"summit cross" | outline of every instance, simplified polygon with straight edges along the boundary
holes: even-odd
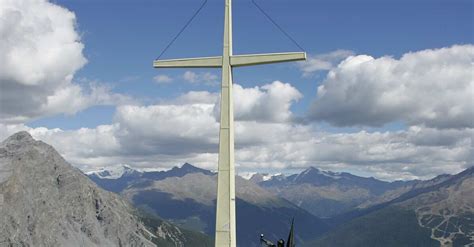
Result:
[[[306,60],[306,52],[272,53],[262,54],[232,55],[232,0],[225,0],[225,13],[223,47],[223,56],[178,59],[156,60],[153,63],[154,68],[222,68],[221,101],[219,144],[217,196],[215,243],[215,247],[236,247],[236,242],[235,183],[234,150],[234,128],[232,86],[233,88],[232,75],[232,67],[238,67],[283,62]]]

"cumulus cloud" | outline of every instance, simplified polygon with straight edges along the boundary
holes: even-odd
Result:
[[[172,78],[166,75],[158,75],[154,77],[153,78],[154,82],[158,84],[167,84],[172,82],[173,80]]]
[[[0,120],[4,122],[15,123],[28,121],[33,118],[60,113],[72,114],[95,104],[112,104],[114,100],[124,99],[119,95],[111,93],[108,87],[95,84],[88,87],[82,87],[72,81],[75,73],[84,66],[87,61],[83,54],[84,46],[76,29],[76,19],[74,14],[66,9],[43,0],[34,1],[30,0],[3,0],[0,9]]]
[[[314,55],[310,55],[306,61],[299,63],[300,70],[303,72],[303,76],[309,76],[316,72],[321,71],[325,71],[333,69],[337,64],[346,58],[355,54],[351,51],[347,50],[336,50],[331,52],[322,54]]]
[[[177,97],[174,101],[174,103],[179,104],[196,104],[194,103],[201,104],[216,104],[220,98],[220,94],[218,93],[213,93],[206,91],[191,91]]]
[[[270,119],[275,120],[287,120],[291,114],[289,110],[294,98],[300,94],[294,91],[291,97],[284,96],[291,90],[291,86],[282,82],[274,82],[261,87],[243,88],[236,84],[234,89],[242,90],[241,94],[236,93],[235,97],[244,105],[235,107],[243,120],[237,120],[235,125],[236,155],[236,163],[239,171],[303,169],[309,166],[317,166],[328,170],[349,171],[389,180],[400,179],[427,178],[443,173],[455,173],[473,164],[474,156],[473,144],[474,136],[474,129],[440,129],[423,126],[412,126],[405,130],[376,132],[332,133],[324,131],[313,125],[303,125],[289,121],[265,121]],[[184,93],[173,101],[150,106],[124,105],[117,107],[112,123],[94,128],[83,128],[76,130],[69,130],[38,128],[31,128],[23,124],[0,124],[0,138],[4,139],[9,135],[20,130],[28,130],[34,137],[52,144],[69,161],[85,171],[94,170],[100,167],[125,164],[144,169],[165,169],[185,162],[189,162],[207,169],[216,169],[217,159],[219,123],[214,114],[220,94],[202,91]],[[267,101],[268,96],[291,105],[287,107],[276,107],[271,109],[283,111],[273,115],[285,117],[264,119],[250,117],[259,115],[259,108],[254,106]]]
[[[236,106],[236,111],[244,117],[235,123],[236,161],[239,171],[302,169],[309,166],[317,166],[328,170],[349,171],[389,180],[400,179],[427,178],[443,173],[454,173],[473,165],[474,155],[473,145],[474,130],[470,128],[460,129],[441,129],[422,126],[412,126],[405,130],[374,132],[360,131],[352,133],[332,133],[324,131],[313,125],[303,125],[289,121],[267,121],[258,117],[253,118],[249,116],[258,116],[259,108],[254,106],[267,101],[266,97],[274,97],[292,91],[290,85],[280,82],[274,82],[261,87],[243,88],[236,84],[235,88],[243,91],[235,96],[244,106]],[[144,169],[164,169],[187,161],[207,169],[216,169],[219,123],[214,114],[220,94],[203,91],[185,93],[173,101],[150,106],[124,105],[117,107],[113,122],[108,125],[102,125],[95,128],[83,128],[76,130],[69,130],[38,128],[30,128],[22,124],[0,124],[0,138],[5,138],[9,135],[20,130],[28,130],[34,137],[45,141],[55,146],[66,159],[83,170],[94,170],[100,167],[127,164]],[[283,112],[274,114],[283,118],[269,118],[275,120],[286,120],[291,112],[288,107],[274,107]],[[296,90],[291,97],[274,98],[290,105],[298,94]]]
[[[194,153],[211,152],[217,142],[218,134],[218,124],[212,115],[213,105],[205,104],[191,104],[189,105],[163,105],[141,106],[122,106],[117,108],[115,120],[120,123],[120,131],[124,134],[121,139],[121,143],[124,148],[124,152],[136,154],[152,154],[158,152],[163,154],[172,155],[178,153]]]
[[[301,69],[305,75],[324,70],[331,70],[318,91],[318,97],[312,105],[310,117],[343,126],[352,125],[378,126],[395,121],[404,121],[409,127],[405,130],[377,132],[332,133],[323,131],[312,125],[301,125],[294,122],[290,106],[302,97],[301,93],[288,83],[276,81],[260,87],[246,88],[234,84],[235,114],[236,162],[240,171],[251,171],[259,168],[272,169],[298,169],[313,165],[332,170],[351,170],[387,179],[414,178],[426,178],[442,173],[454,173],[473,164],[474,156],[473,143],[474,135],[472,119],[473,91],[473,47],[468,45],[406,54],[399,59],[387,57],[375,58],[365,55],[349,57],[335,67],[340,60],[352,54],[345,50],[312,57],[307,64],[301,64]],[[74,74],[86,63],[83,53],[83,46],[75,26],[75,15],[68,10],[43,0],[3,0],[0,6],[0,139],[21,130],[27,130],[36,138],[51,144],[69,161],[83,170],[94,170],[98,167],[127,164],[140,168],[167,168],[187,161],[208,169],[216,169],[219,125],[218,110],[219,94],[205,91],[186,93],[171,101],[155,105],[142,106],[129,104],[130,98],[112,92],[111,88],[99,83],[85,83],[89,86],[81,86],[73,81]],[[33,118],[60,113],[74,113],[95,104],[118,104],[112,123],[91,128],[68,130],[27,127],[24,122]],[[190,83],[217,84],[218,77],[213,74],[187,71],[182,77]],[[163,82],[168,79],[162,77],[155,80]]]
[[[182,76],[185,81],[190,83],[197,84],[202,84],[214,86],[219,84],[218,80],[218,76],[214,74],[209,72],[205,72],[197,73],[190,71],[186,71]]]
[[[309,114],[312,119],[325,121],[338,126],[354,126],[358,125],[373,126],[381,126],[388,123],[400,121],[408,125],[422,125],[435,128],[474,128],[474,64],[474,45],[456,45],[448,48],[418,51],[405,54],[399,59],[388,57],[375,58],[365,55],[352,56],[343,61],[335,68],[331,70],[317,91],[317,97],[313,103]]]
[[[37,128],[33,129],[23,124],[5,124],[0,127],[0,137],[4,138],[8,135],[23,129],[28,130],[36,137],[54,145],[71,162],[83,169],[127,163],[138,167],[149,168],[158,166],[162,168],[186,162],[191,162],[214,170],[217,157],[219,122],[216,112],[220,98],[220,94],[203,91],[192,91],[184,94],[171,101],[155,105],[142,106],[125,104],[117,107],[112,123],[94,128],[84,128],[77,130],[69,130]],[[282,132],[291,130],[285,125],[291,116],[290,106],[301,94],[289,84],[277,81],[260,87],[244,88],[235,83],[235,98],[238,103],[235,107],[238,116],[244,120],[236,124],[236,133],[242,138],[238,140],[236,146],[264,144],[266,139],[283,140]]]
[[[273,83],[258,86],[251,88],[244,88],[238,84],[234,84],[233,90],[234,96],[234,116],[236,120],[243,121],[276,122],[288,122],[292,120],[293,116],[290,109],[291,105],[299,100],[304,96],[294,87],[291,84],[278,81],[271,82]],[[217,119],[220,111],[219,105],[217,105],[214,111]]]
[[[328,170],[345,171],[349,170],[361,174],[368,174],[387,180],[423,178],[429,178],[442,173],[455,173],[473,165],[473,147],[474,133],[473,129],[457,130],[438,129],[415,126],[406,130],[378,132],[332,133],[316,130],[309,126],[278,123],[264,123],[244,121],[236,123],[236,162],[239,172],[260,170],[301,169],[310,166],[317,166]],[[216,169],[217,159],[218,125],[208,107],[194,105],[188,109],[175,110],[177,106],[168,106],[124,107],[118,115],[113,124],[100,126],[92,129],[66,130],[38,128],[30,128],[23,125],[11,126],[0,125],[0,133],[7,135],[23,129],[30,131],[34,137],[52,144],[69,161],[83,170],[93,170],[101,167],[125,163],[141,169],[164,169],[185,162],[189,162],[208,169]],[[153,113],[149,119],[142,116],[149,113]],[[436,140],[427,146],[426,140]],[[198,119],[195,123],[189,119]]]
[[[428,178],[443,173],[455,173],[473,165],[473,143],[474,133],[472,129],[463,130],[453,137],[444,130],[432,129],[421,127],[413,127],[407,130],[392,132],[371,132],[361,131],[353,133],[339,133],[315,132],[300,126],[299,128],[291,127],[290,131],[286,130],[279,133],[281,137],[277,141],[255,146],[247,145],[238,150],[236,159],[243,168],[261,167],[282,169],[295,168],[304,168],[311,165],[316,165],[322,168],[333,170],[345,171],[349,170],[359,172],[363,174],[371,174],[379,178],[391,180],[400,179]],[[420,139],[427,138],[442,139],[443,136],[450,140],[435,144],[418,143]]]

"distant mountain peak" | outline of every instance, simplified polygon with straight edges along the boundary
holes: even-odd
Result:
[[[141,172],[135,169],[134,169],[128,165],[118,165],[118,166],[103,168],[97,171],[94,171],[86,173],[87,175],[91,176],[95,175],[100,178],[105,179],[117,179],[122,177],[131,175],[140,174]]]
[[[188,163],[184,163],[181,167],[175,167],[175,168],[183,170],[192,172],[193,171],[200,171],[204,169],[199,168]]]
[[[469,167],[465,170],[465,171],[469,173],[473,173],[474,171],[474,165],[473,165]]]
[[[276,174],[262,173],[250,173],[246,175],[248,176],[241,176],[247,180],[252,181],[250,182],[258,183],[270,180],[271,179],[276,176],[280,176],[282,174],[280,173]]]
[[[328,171],[316,168],[312,166],[311,166],[299,174],[295,177],[295,181],[296,181],[310,177],[315,176],[323,176],[334,179],[340,179],[341,177],[341,173],[337,172]]]
[[[302,172],[302,173],[307,172],[315,171],[319,171],[319,169],[313,166],[311,166],[309,167]]]
[[[312,166],[306,169],[298,175],[301,176],[303,176],[311,174],[321,174],[321,170],[319,170],[319,169]]]
[[[261,174],[254,172],[239,172],[238,175],[243,178],[247,180],[251,180],[251,179],[260,175],[261,175]]]
[[[185,169],[192,168],[198,168],[194,166],[186,162],[187,163],[185,163],[180,167],[183,168],[187,168]]]
[[[281,173],[277,173],[273,175],[266,175],[264,179],[264,181],[266,181],[274,178],[275,179],[279,180],[283,180],[287,177],[283,174]]]
[[[192,173],[202,173],[206,175],[211,175],[213,174],[211,171],[197,167],[186,162],[180,167],[174,166],[171,170],[167,171],[169,172],[171,176],[176,176],[181,177],[187,174]]]

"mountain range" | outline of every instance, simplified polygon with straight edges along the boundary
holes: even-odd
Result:
[[[105,169],[85,174],[68,164],[50,145],[34,140],[27,132],[19,132],[0,143],[0,246],[143,246],[212,246],[215,216],[216,173],[187,164],[164,171],[142,172],[127,166]],[[236,177],[238,246],[259,246],[259,237],[261,233],[268,239],[276,240],[287,237],[292,218],[295,218],[295,240],[299,246],[474,246],[474,167],[469,168],[459,174],[451,175],[443,174],[429,180],[397,181],[391,182],[357,176],[349,173],[325,171],[311,167],[300,173],[289,175],[255,174],[247,179]]]
[[[298,211],[303,216],[310,215],[311,222],[302,221],[302,217],[296,220],[300,236],[297,237],[299,245],[303,246],[463,246],[474,242],[473,231],[473,201],[462,199],[462,195],[474,198],[469,192],[474,188],[473,184],[459,182],[459,178],[470,182],[473,176],[470,168],[458,175],[441,175],[429,180],[396,181],[390,182],[357,176],[349,173],[325,171],[311,167],[300,173],[289,175],[255,174],[247,179],[237,178],[237,204],[238,224],[239,243],[243,246],[256,246],[256,233],[264,233],[275,240],[284,236],[289,224],[286,218]],[[181,167],[175,167],[168,171],[155,172],[158,176],[151,176],[145,172],[133,172],[134,178],[126,173],[120,178],[107,181],[129,181],[120,193],[139,207],[143,207],[183,227],[203,232],[212,236],[214,215],[216,175],[210,171],[185,164]],[[455,192],[460,194],[444,202],[446,212],[450,212],[449,217],[438,211],[440,199]],[[464,210],[453,208],[454,202],[462,202]],[[258,226],[263,218],[269,219],[265,225]],[[453,187],[443,188],[446,184],[459,184]],[[101,178],[99,184],[108,178]],[[283,216],[281,222],[275,219]],[[97,176],[91,173],[90,178]]]
[[[148,211],[185,228],[205,233],[211,236],[214,234],[215,214],[216,188],[217,175],[210,171],[195,167],[187,163],[179,167],[175,167],[168,171],[152,172],[132,172],[128,169],[120,169],[126,171],[120,178],[111,178],[111,176],[103,176],[103,171],[88,173],[89,177],[98,184],[112,191],[118,192],[136,206]],[[327,231],[328,227],[322,220],[287,200],[278,196],[254,183],[237,176],[236,180],[237,208],[237,237],[239,241],[239,246],[260,246],[259,237],[261,233],[270,238],[277,239],[286,237],[293,216],[298,223],[300,228],[295,237],[299,244]]]
[[[266,176],[266,179],[259,179],[263,177],[261,174],[256,174],[249,180],[257,182],[261,186],[283,198],[293,202],[302,208],[319,217],[325,218],[337,215],[354,209],[362,203],[377,198],[385,193],[409,186],[416,183],[418,181],[401,181],[389,182],[383,181],[373,178],[368,178],[357,176],[344,172],[341,173],[321,170],[313,167],[311,167],[298,174],[286,176],[281,174],[273,176]]]
[[[474,166],[456,175],[446,175],[422,182],[412,189],[402,193],[397,197],[372,206],[355,210],[347,214],[338,216],[338,225],[333,229],[313,242],[309,242],[308,246],[474,246]]]

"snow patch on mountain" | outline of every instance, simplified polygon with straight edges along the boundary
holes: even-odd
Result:
[[[281,173],[277,173],[272,175],[270,174],[264,175],[262,179],[263,181],[267,181],[274,178],[278,180],[282,180],[286,178],[287,177],[283,174]]]
[[[251,172],[247,173],[244,173],[238,174],[242,177],[247,180],[254,181],[252,182],[258,183],[263,182],[274,179],[283,179],[287,178],[281,173],[270,174],[268,173],[260,173]]]
[[[255,172],[240,172],[242,173],[237,174],[241,177],[247,180],[249,180],[256,174],[258,173]]]
[[[340,179],[342,178],[341,173],[324,170],[312,167],[309,167],[309,168],[305,170],[301,173],[296,176],[295,179],[296,180],[299,178],[312,174],[315,174],[324,176],[335,179]]]
[[[101,170],[88,172],[86,174],[90,176],[91,175],[95,175],[102,179],[116,179],[120,178],[124,176],[138,173],[142,173],[142,172],[132,168],[130,166],[126,165],[120,165],[116,166],[103,168],[99,169]]]

